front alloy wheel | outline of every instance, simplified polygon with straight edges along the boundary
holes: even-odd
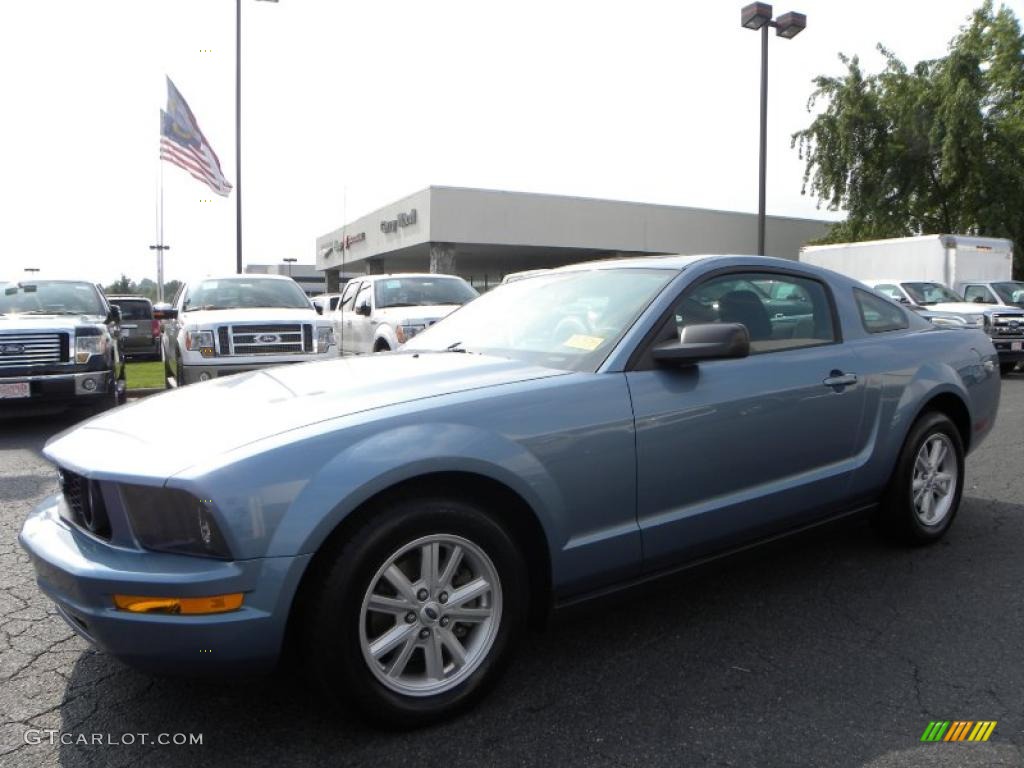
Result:
[[[299,611],[307,671],[332,702],[388,728],[407,729],[449,717],[476,702],[499,677],[526,622],[529,598],[527,570],[515,539],[482,505],[458,497],[404,497],[376,503],[359,526],[345,531],[319,553],[300,595]]]
[[[452,535],[433,535],[416,539],[392,554],[378,570],[364,596],[359,620],[361,651],[372,673],[387,688],[406,696],[428,696],[453,689],[475,671],[491,649],[501,620],[502,600],[500,581],[492,561],[483,550],[465,538]]]

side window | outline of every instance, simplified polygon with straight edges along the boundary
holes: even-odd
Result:
[[[816,280],[793,275],[746,273],[714,277],[686,290],[675,309],[675,328],[677,335],[688,325],[710,323],[740,323],[746,326],[751,340],[751,354],[762,353],[833,343],[838,340],[833,320],[832,303],[823,285]]]
[[[865,330],[871,333],[879,333],[905,329],[909,326],[905,310],[867,291],[854,288],[854,294]]]
[[[987,286],[981,285],[971,285],[966,288],[965,293],[965,301],[977,303],[996,303]]]
[[[365,282],[360,288],[355,301],[355,306],[357,309],[362,306],[370,306],[370,297],[371,289],[373,284],[369,282]]]
[[[875,290],[896,302],[905,302],[906,298],[898,286],[889,284],[882,284],[875,286]]]
[[[360,281],[350,281],[346,286],[341,298],[341,309],[344,311],[351,310],[353,305],[353,301],[357,290],[360,284]]]

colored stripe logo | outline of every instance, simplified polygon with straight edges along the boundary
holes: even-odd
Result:
[[[966,741],[977,742],[988,741],[998,721],[931,721],[923,732],[920,741],[925,742],[961,742]]]

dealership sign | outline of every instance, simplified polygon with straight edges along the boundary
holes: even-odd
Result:
[[[417,220],[417,213],[416,209],[412,209],[407,213],[399,213],[395,219],[386,220],[380,221],[380,231],[385,234],[397,232],[400,227],[406,227],[415,224]]]

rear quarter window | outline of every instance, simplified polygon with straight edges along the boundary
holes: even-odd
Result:
[[[854,294],[865,331],[872,333],[881,333],[905,329],[909,327],[909,322],[905,311],[900,307],[888,301],[877,295],[858,289],[854,289]]]
[[[152,314],[151,307],[148,302],[126,301],[116,301],[112,302],[121,308],[122,319],[130,321],[137,320],[147,320],[152,319]]]

